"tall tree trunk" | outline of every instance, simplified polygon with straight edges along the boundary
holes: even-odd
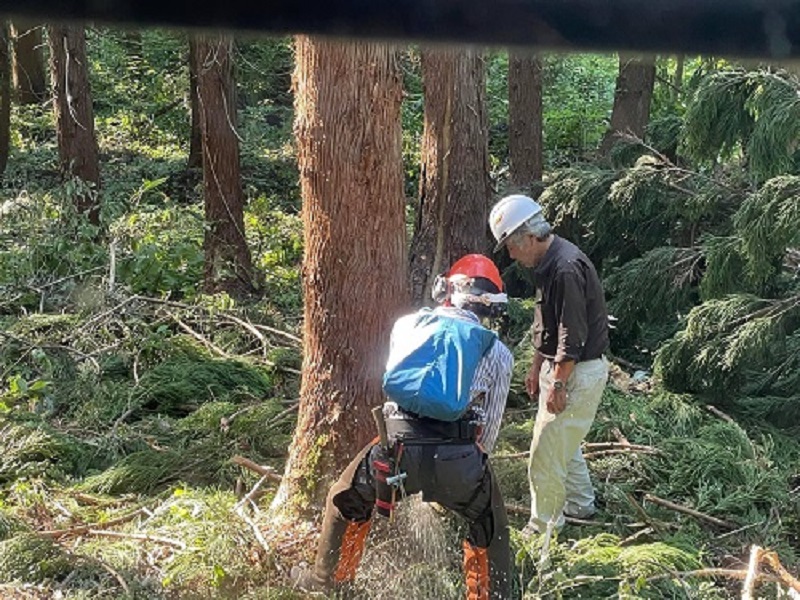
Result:
[[[42,102],[47,98],[47,87],[45,67],[42,49],[43,47],[42,26],[17,20],[11,23],[11,37],[13,44],[13,86],[17,101],[21,104],[34,104]]]
[[[509,156],[511,185],[520,191],[531,193],[535,182],[541,181],[543,172],[542,105],[542,66],[538,57],[529,52],[511,52],[509,56],[508,89],[509,113]]]
[[[8,26],[4,23],[0,23],[0,177],[1,179],[7,165],[10,148],[10,133],[11,77],[11,69],[9,53],[9,43]]]
[[[621,135],[632,134],[642,139],[648,122],[655,78],[655,62],[653,58],[636,58],[629,55],[619,54],[619,72],[616,84],[614,102],[611,119],[610,126],[601,144],[600,149],[601,154],[608,155],[614,144]]]
[[[202,142],[199,112],[200,111],[197,90],[197,42],[195,36],[191,34],[189,36],[189,73],[191,122],[190,145],[187,166],[190,169],[199,169],[202,165]]]
[[[235,90],[232,61],[232,37],[221,36],[197,36],[196,57],[197,89],[202,141],[202,153],[206,231],[204,241],[204,288],[211,293],[224,291],[235,297],[241,297],[253,291],[251,258],[245,235],[243,214],[244,196],[241,180],[239,156],[239,141],[236,131]]]
[[[291,516],[303,516],[323,503],[329,486],[362,446],[376,435],[369,410],[383,401],[381,382],[392,323],[406,303],[406,249],[400,119],[402,87],[396,52],[391,46],[364,42],[346,42],[302,36],[296,39],[295,96],[295,128],[303,203],[305,251],[303,271],[304,301],[304,359],[298,422],[290,449],[285,475],[272,507]]]
[[[48,27],[48,39],[50,47],[51,75],[61,171],[64,177],[74,176],[94,186],[94,190],[75,193],[74,202],[78,211],[87,214],[90,221],[95,224],[99,223],[99,197],[97,193],[100,184],[98,148],[95,136],[92,100],[89,85],[87,66],[85,31],[81,26],[69,26],[60,25]]]
[[[485,62],[477,50],[439,48],[424,50],[422,57],[424,96],[424,127],[421,152],[422,158],[417,219],[410,255],[412,301],[418,304],[428,300],[434,278],[463,254],[486,252],[490,247],[486,222],[491,196],[488,160],[488,130],[485,95]]]

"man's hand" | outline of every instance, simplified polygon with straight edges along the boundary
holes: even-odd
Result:
[[[534,359],[525,380],[525,384],[526,390],[532,400],[536,400],[539,392],[539,378],[541,367],[541,362]]]
[[[554,387],[550,387],[546,402],[546,407],[549,413],[557,415],[565,410],[567,401],[567,392],[565,388],[557,389]]]

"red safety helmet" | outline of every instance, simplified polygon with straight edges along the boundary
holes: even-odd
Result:
[[[471,254],[463,257],[453,264],[447,274],[438,276],[434,282],[432,290],[432,296],[435,301],[446,306],[455,306],[470,310],[482,317],[498,316],[504,312],[507,304],[507,297],[503,290],[503,283],[498,269],[492,260],[480,254]]]
[[[464,275],[472,279],[481,277],[488,280],[494,284],[497,288],[497,292],[503,292],[503,283],[498,268],[492,260],[481,254],[469,254],[464,256],[452,265],[451,269],[447,274],[448,279],[456,275]]]

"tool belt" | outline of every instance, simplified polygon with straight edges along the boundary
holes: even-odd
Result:
[[[419,416],[412,413],[398,408],[385,418],[387,434],[390,443],[400,442],[405,445],[444,444],[470,444],[475,443],[480,433],[482,424],[470,410],[459,421],[449,422]]]

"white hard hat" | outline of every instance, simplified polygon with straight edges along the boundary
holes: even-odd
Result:
[[[489,218],[489,223],[493,234],[497,241],[495,252],[501,249],[507,240],[521,225],[537,215],[544,221],[542,207],[529,196],[515,194],[503,198],[492,208]]]

